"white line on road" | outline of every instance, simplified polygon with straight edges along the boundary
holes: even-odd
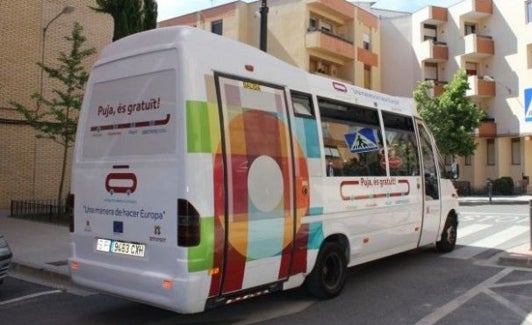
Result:
[[[480,231],[487,228],[491,227],[493,225],[485,224],[474,224],[462,228],[458,228],[457,236],[458,238],[462,238],[464,237]]]
[[[510,267],[506,269],[504,269],[493,276],[487,279],[446,304],[438,308],[432,313],[426,316],[416,323],[415,325],[431,325],[436,323],[466,303],[472,298],[484,291],[484,289],[495,283],[513,271]]]
[[[496,301],[512,311],[518,315],[523,319],[522,325],[528,325],[532,324],[532,315],[515,304],[507,299],[488,289],[487,289],[483,291],[486,294]]]
[[[49,291],[46,291],[28,295],[12,299],[3,301],[0,301],[0,306],[2,305],[6,305],[12,303],[18,302],[34,298],[46,295],[54,294],[64,292],[61,290],[53,290]]]
[[[459,248],[449,253],[441,256],[448,258],[468,259],[482,252],[487,248],[497,248],[497,246],[503,243],[528,231],[529,231],[529,227],[523,226],[513,226],[489,236],[475,242],[468,244],[465,247]]]

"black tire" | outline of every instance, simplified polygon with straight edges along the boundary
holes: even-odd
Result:
[[[347,272],[347,258],[344,251],[341,246],[335,243],[327,242],[322,245],[322,246],[319,252],[316,263],[311,273],[307,276],[306,283],[306,288],[310,294],[320,299],[329,299],[338,296],[341,292],[345,284]]]
[[[458,223],[455,216],[449,215],[447,218],[441,237],[440,241],[436,242],[436,247],[439,252],[444,253],[453,251],[456,245],[457,235],[457,227]]]

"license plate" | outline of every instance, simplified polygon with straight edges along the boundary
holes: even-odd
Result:
[[[145,248],[146,248],[145,244],[141,244],[128,242],[118,241],[98,238],[96,248],[99,251],[132,256],[140,257],[144,257],[145,253]]]

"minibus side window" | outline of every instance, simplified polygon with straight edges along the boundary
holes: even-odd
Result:
[[[323,98],[318,98],[318,103],[321,116],[322,131],[326,164],[326,175],[330,177],[343,176],[386,176],[386,167],[383,163],[381,130],[377,110]]]
[[[386,112],[382,112],[388,155],[388,162],[391,176],[420,176],[420,167],[417,141],[412,117]]]

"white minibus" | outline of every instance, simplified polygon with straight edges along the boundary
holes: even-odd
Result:
[[[181,313],[192,313],[278,290],[284,290],[304,285],[313,296],[326,299],[337,296],[343,289],[349,267],[427,245],[432,245],[446,253],[455,247],[458,220],[456,192],[444,169],[432,136],[416,112],[412,99],[394,97],[309,73],[247,45],[194,28],[181,26],[157,29],[129,36],[108,46],[93,67],[81,111],[73,161],[72,193],[73,197],[72,252],[69,262],[73,281],[79,285]]]

